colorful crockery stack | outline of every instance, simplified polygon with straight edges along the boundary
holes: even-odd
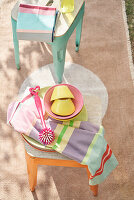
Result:
[[[69,88],[65,85],[60,85],[56,87],[55,87],[52,94],[51,99],[52,104],[51,109],[51,110],[54,114],[62,116],[66,116],[70,115],[75,111],[75,107],[73,101],[71,100],[75,98],[74,97]]]
[[[56,85],[49,88],[45,94],[44,98],[44,102],[46,113],[52,118],[63,121],[71,120],[77,116],[82,110],[84,104],[83,99],[83,97],[80,91],[75,87],[69,84],[58,84],[60,85]]]

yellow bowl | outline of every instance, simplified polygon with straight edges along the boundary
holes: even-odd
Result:
[[[72,120],[81,121],[87,121],[88,120],[88,116],[87,111],[84,105],[82,109],[80,112],[81,113],[79,113],[73,117],[66,119],[59,119],[58,116],[59,118],[58,114],[56,119],[56,117],[51,116],[49,113],[47,113],[48,115],[49,116],[54,119],[60,121],[68,121]],[[86,116],[83,116],[83,112],[84,114]]]
[[[66,116],[70,115],[75,111],[75,107],[74,104],[71,99],[56,99],[53,103],[51,107],[51,110],[54,114],[62,116]]]
[[[59,85],[55,87],[54,87],[51,98],[51,101],[58,99],[67,98],[74,98],[73,94],[72,93],[68,87],[64,85]]]

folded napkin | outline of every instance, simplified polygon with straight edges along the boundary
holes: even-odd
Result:
[[[52,129],[55,134],[55,140],[48,146],[60,153],[84,165],[88,165],[89,170],[91,174],[89,182],[90,185],[95,185],[101,183],[110,173],[118,164],[118,163],[112,151],[104,138],[104,130],[103,126],[98,126],[91,123],[87,121],[74,121],[74,120],[63,122],[55,120],[51,118],[47,118],[46,123],[47,127]],[[24,98],[20,101],[15,102],[10,104],[8,108],[7,117],[7,122],[14,127],[14,129],[21,133],[23,133],[43,144],[40,132],[43,128],[38,115],[35,105],[34,101],[34,97],[29,95]],[[44,106],[43,109],[45,112]],[[42,105],[43,107],[43,102]]]
[[[19,9],[17,21],[17,36],[19,40],[28,40],[46,42],[52,42],[53,40],[53,38],[55,26],[57,14],[56,8],[45,6],[46,7],[33,5],[24,4],[20,4]]]

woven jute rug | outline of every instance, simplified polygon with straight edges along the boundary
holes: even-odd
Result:
[[[76,63],[93,72],[103,83],[107,89],[108,97],[108,104],[107,111],[104,117],[103,122],[106,132],[105,137],[119,162],[118,166],[110,175],[99,187],[99,191],[98,200],[133,200],[134,192],[134,150],[133,146],[134,136],[134,86],[133,84],[134,76],[129,37],[127,27],[124,2],[123,0],[97,0],[91,1],[87,0],[86,3],[81,42],[79,53],[75,53],[75,31],[72,35],[68,42],[66,58],[66,62]],[[13,101],[18,94],[25,80],[35,71],[53,62],[51,50],[50,46],[36,42],[20,41],[20,52],[21,70],[17,72],[14,59],[14,53],[12,37],[11,19],[11,10],[16,1],[12,0],[1,0],[0,3],[0,200],[5,200],[9,199],[16,200],[62,200],[66,199],[71,200],[91,200],[95,199],[89,189],[87,175],[85,169],[73,168],[39,166],[38,175],[38,183],[35,192],[30,192],[28,182],[27,172],[25,158],[24,145],[20,135],[6,124],[6,115],[8,104]],[[85,79],[80,75],[80,79]]]

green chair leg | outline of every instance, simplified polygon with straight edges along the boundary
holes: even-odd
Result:
[[[52,45],[53,58],[54,68],[56,75],[58,79],[58,83],[61,83],[62,81],[63,74],[64,70],[65,59],[66,49],[66,43],[65,45],[64,41],[61,40],[60,44],[55,40],[51,45]],[[62,44],[64,45],[61,45]],[[58,42],[59,40],[60,41],[59,39]]]
[[[78,52],[79,50],[80,43],[81,37],[82,27],[83,19],[83,15],[79,22],[77,26],[76,27],[76,47],[75,51]]]
[[[13,36],[14,49],[15,57],[15,61],[18,71],[20,69],[19,56],[19,45],[16,32],[16,28],[17,22],[11,17],[12,26]]]
[[[62,82],[62,78],[64,70],[65,59],[66,49],[67,43],[72,33],[77,26],[76,40],[78,44],[78,49],[79,47],[81,34],[83,18],[84,13],[85,3],[84,3],[77,16],[67,32],[62,36],[58,37],[55,37],[53,43],[50,43],[52,47],[53,57],[54,66],[56,74],[58,79],[58,83],[60,83]]]

